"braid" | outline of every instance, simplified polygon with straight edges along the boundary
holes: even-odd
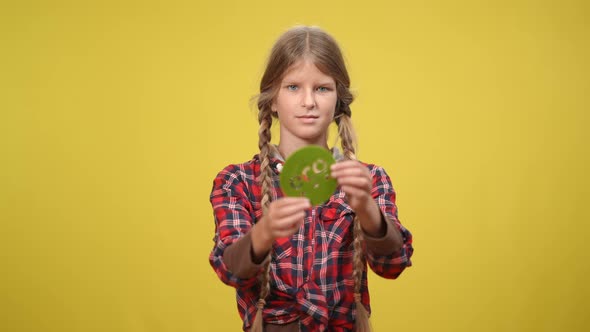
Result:
[[[271,149],[270,145],[271,137],[271,133],[270,128],[272,124],[272,116],[270,112],[261,111],[259,115],[259,120],[260,126],[259,133],[260,165],[260,176],[258,180],[262,187],[262,194],[261,205],[265,213],[271,200],[272,176],[272,170],[270,166],[270,159]]]
[[[354,281],[354,297],[356,305],[356,312],[355,331],[360,332],[366,332],[371,331],[368,312],[361,301],[361,290],[363,275],[365,268],[365,260],[362,246],[363,242],[363,235],[360,222],[355,215],[353,223],[353,272],[352,277]],[[355,151],[356,139],[350,118],[351,114],[349,105],[340,105],[335,120],[337,124],[344,156],[348,160],[356,160]]]
[[[265,215],[271,200],[272,180],[273,173],[270,164],[270,157],[271,149],[270,145],[271,139],[271,133],[270,128],[272,124],[272,114],[269,109],[263,107],[259,113],[259,120],[260,126],[259,133],[260,165],[260,176],[258,180],[261,185],[262,195],[261,204],[263,211],[263,215]],[[254,319],[251,332],[263,332],[263,321],[262,312],[266,303],[265,300],[270,292],[270,259],[264,266],[264,272],[262,273],[260,294],[257,306],[257,312]]]

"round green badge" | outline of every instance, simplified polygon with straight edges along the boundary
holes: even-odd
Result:
[[[300,149],[293,153],[286,161],[280,174],[280,185],[282,190],[286,196],[299,197],[307,197],[313,206],[326,202],[334,192],[337,187],[337,181],[330,176],[330,167],[335,161],[330,151],[319,146],[311,145]]]

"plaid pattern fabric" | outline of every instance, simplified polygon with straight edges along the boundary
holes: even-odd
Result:
[[[267,298],[263,316],[266,323],[285,324],[299,319],[300,331],[351,331],[354,325],[355,305],[353,295],[354,282],[352,278],[353,236],[352,222],[355,214],[344,199],[344,194],[339,188],[325,204],[310,209],[300,230],[290,238],[278,239],[273,245],[271,257],[271,293]],[[216,226],[213,249],[209,257],[212,267],[223,282],[235,288],[239,313],[243,320],[243,331],[249,330],[254,318],[260,290],[260,274],[248,279],[236,278],[223,262],[224,250],[247,233],[255,222],[261,217],[261,188],[256,180],[260,174],[260,162],[257,155],[251,161],[241,164],[227,166],[215,178],[210,198],[214,213]],[[370,170],[373,180],[372,194],[384,215],[400,230],[404,241],[403,248],[399,253],[387,256],[379,256],[368,251],[365,256],[366,262],[375,273],[386,278],[395,279],[406,267],[411,266],[410,258],[413,252],[411,233],[398,221],[395,200],[395,193],[388,176],[382,168],[374,165],[366,165]],[[282,167],[282,161],[271,157],[271,164],[274,169],[272,199],[284,196],[279,187],[278,169]],[[366,264],[365,264],[361,292],[362,302],[370,311]]]

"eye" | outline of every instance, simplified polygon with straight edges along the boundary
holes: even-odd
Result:
[[[317,90],[317,91],[322,92],[327,92],[331,90],[327,87],[321,86],[322,87],[318,87]]]
[[[288,84],[286,88],[290,91],[294,91],[297,90],[298,86],[297,88],[297,85],[291,84],[289,86]]]

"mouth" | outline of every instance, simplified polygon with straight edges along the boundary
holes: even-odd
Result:
[[[316,124],[318,119],[319,119],[319,116],[315,115],[303,115],[301,116],[297,116],[297,119],[303,124],[307,125],[311,125]]]

